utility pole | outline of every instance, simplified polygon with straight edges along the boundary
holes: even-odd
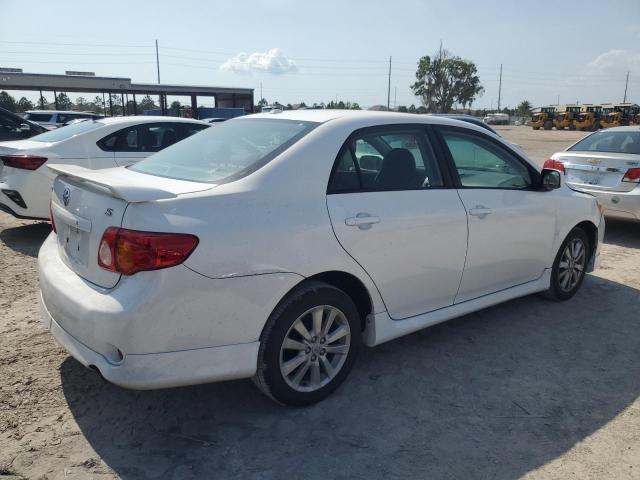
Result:
[[[500,68],[499,85],[499,90],[498,101],[497,105],[498,113],[500,112],[501,98],[501,92],[502,74],[502,64],[500,64]]]
[[[158,45],[158,41],[156,38],[155,43],[156,53],[157,73],[157,77],[158,83],[159,85],[161,81],[160,78],[160,74],[159,55]]]
[[[387,107],[387,111],[389,111],[390,105],[390,88],[391,74],[392,62],[392,58],[390,55],[389,59],[389,63],[388,80],[388,90]]]
[[[628,82],[629,78],[629,72],[628,70],[626,78],[625,89],[623,103],[626,103],[627,97]]]
[[[397,106],[397,86],[395,86],[394,89],[394,110]]]

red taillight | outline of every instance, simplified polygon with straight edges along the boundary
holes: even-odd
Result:
[[[199,240],[196,236],[188,234],[164,233],[136,231],[115,227],[109,227],[104,233],[98,249],[98,265],[107,270],[127,275],[132,275],[140,271],[161,269],[178,265],[185,261],[197,246]]]
[[[549,159],[544,162],[543,168],[547,169],[551,169],[559,171],[563,173],[565,172],[564,164],[560,160]]]
[[[41,166],[47,161],[46,157],[35,156],[31,155],[2,155],[0,159],[6,167],[28,170],[36,170]]]
[[[624,176],[622,180],[624,182],[629,182],[640,183],[640,168],[630,168],[632,169],[628,169]]]
[[[52,227],[53,232],[56,233],[57,233],[54,217],[53,213],[53,209],[51,199],[50,201],[50,219]]]

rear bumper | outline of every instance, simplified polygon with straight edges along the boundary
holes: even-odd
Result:
[[[122,387],[136,389],[156,389],[251,377],[255,374],[259,346],[261,342],[151,354],[127,354],[122,361],[116,363],[85,345],[65,330],[60,325],[50,314],[41,296],[42,321],[59,344],[80,363],[87,367],[95,367],[106,380]]]
[[[640,220],[640,185],[629,192],[613,192],[583,188],[575,189],[595,196],[598,202],[604,209],[604,213],[606,217],[633,220]]]
[[[4,178],[0,183],[0,209],[18,218],[29,219],[49,219],[49,212],[48,208],[50,187],[45,176],[36,171],[36,172],[27,171],[26,173],[19,173]],[[12,190],[18,192],[26,205],[26,209],[17,204],[1,190]]]
[[[115,288],[109,289],[99,287],[81,278],[61,260],[56,237],[52,232],[40,249],[38,260],[43,322],[60,344],[83,365],[97,367],[106,379],[121,386],[140,389],[160,388],[250,377],[256,372],[260,332],[274,307],[286,292],[301,280],[296,274],[269,274],[222,279],[210,279],[181,266],[123,277]]]

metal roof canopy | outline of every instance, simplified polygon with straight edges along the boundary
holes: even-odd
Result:
[[[243,107],[250,112],[254,109],[253,98],[254,89],[248,88],[220,87],[164,84],[132,83],[130,78],[51,74],[25,73],[0,73],[0,89],[9,90],[21,90],[96,93],[123,94],[138,94],[159,95],[165,98],[161,102],[162,111],[166,110],[166,95],[181,96],[191,96],[192,109],[196,112],[197,106],[196,96],[205,96],[216,97],[216,106],[227,107]]]

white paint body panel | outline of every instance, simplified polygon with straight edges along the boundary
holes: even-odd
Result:
[[[604,228],[594,197],[564,187],[550,192],[537,192],[541,202],[501,195],[481,198],[496,210],[494,219],[471,229],[478,241],[471,249],[468,291],[453,304],[464,275],[467,239],[467,216],[457,190],[403,192],[385,197],[366,194],[359,198],[326,194],[327,184],[336,155],[347,137],[358,128],[386,124],[413,123],[456,125],[489,135],[484,129],[453,120],[434,117],[373,112],[322,111],[283,112],[280,118],[325,122],[256,172],[236,181],[200,191],[194,182],[193,191],[173,189],[158,178],[126,170],[92,174],[86,182],[114,195],[129,198],[121,218],[121,226],[135,230],[190,233],[199,237],[199,245],[182,266],[124,276],[106,289],[83,278],[62,258],[54,235],[45,242],[39,254],[40,283],[46,322],[60,343],[85,365],[96,365],[105,377],[118,384],[138,388],[156,388],[254,375],[261,332],[271,312],[287,293],[306,278],[329,271],[345,272],[357,278],[368,292],[373,307],[362,338],[367,345],[374,345],[441,321],[509,299],[549,288],[549,270],[560,244],[575,225],[586,220],[599,227],[600,239]],[[363,211],[380,216],[381,222],[364,231],[344,225],[344,216]],[[124,363],[114,365],[113,347],[125,353]],[[506,248],[506,262],[495,258],[498,248]],[[87,219],[96,224],[97,206]],[[252,118],[279,118],[273,114],[260,114]],[[82,183],[82,171],[75,181],[71,171],[67,179]],[[202,365],[211,360],[218,362],[214,368]],[[492,246],[482,245],[491,233]],[[422,196],[430,198],[420,210]],[[174,192],[169,197],[156,190]],[[480,283],[483,271],[486,285]],[[156,360],[162,371],[152,365]]]
[[[453,303],[462,276],[467,246],[467,217],[463,206],[454,188],[404,191],[355,193],[328,195],[327,202],[334,230],[341,245],[371,276],[379,289],[391,318],[400,319],[448,306]],[[345,220],[363,213],[378,217],[380,222],[364,228],[346,225]]]

